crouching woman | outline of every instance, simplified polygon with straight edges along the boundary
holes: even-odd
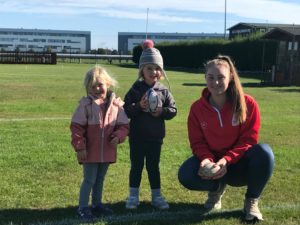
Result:
[[[236,69],[229,56],[219,56],[214,59],[207,62],[206,66],[205,79],[208,86],[203,90],[201,98],[193,103],[190,110],[188,118],[188,134],[193,156],[185,161],[179,169],[178,177],[181,184],[188,189],[199,191],[208,191],[208,198],[203,207],[209,210],[221,208],[221,199],[227,184],[231,186],[247,186],[245,197],[243,210],[245,214],[245,219],[249,221],[254,220],[264,220],[258,206],[258,201],[272,173],[274,165],[274,157],[271,148],[266,144],[258,144],[258,139],[260,124],[260,115],[258,105],[251,96],[244,94]],[[208,165],[213,163],[212,169],[218,170],[213,176],[203,173],[204,168]]]

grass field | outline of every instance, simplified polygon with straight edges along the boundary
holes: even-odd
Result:
[[[79,188],[82,177],[81,167],[77,163],[74,152],[71,148],[69,126],[70,118],[79,99],[85,94],[82,82],[86,70],[94,65],[84,64],[59,64],[55,65],[0,65],[0,224],[36,224],[47,225],[80,224],[75,215]],[[206,193],[189,191],[181,186],[177,179],[177,171],[182,162],[191,155],[187,137],[186,120],[191,103],[198,98],[204,86],[203,75],[188,71],[187,72],[167,70],[172,90],[178,109],[178,116],[167,122],[167,135],[164,141],[160,167],[163,193],[170,204],[170,210],[163,212],[155,211],[150,204],[150,191],[146,173],[144,173],[141,188],[141,207],[135,212],[129,212],[124,209],[124,203],[128,193],[129,151],[127,142],[119,146],[117,163],[111,166],[106,177],[103,201],[111,206],[115,212],[115,216],[101,220],[96,224],[206,224],[210,225],[215,224],[229,225],[243,223],[241,210],[245,188],[228,188],[223,199],[223,208],[220,212],[204,213],[203,204],[206,198]],[[246,92],[252,95],[260,105],[262,124],[259,142],[269,143],[275,154],[276,160],[275,171],[262,196],[260,204],[265,220],[262,224],[295,225],[300,223],[300,87],[262,87],[257,84],[261,81],[244,76],[242,80]],[[122,98],[137,76],[137,68],[105,64],[104,66],[118,79],[120,88],[115,91]]]

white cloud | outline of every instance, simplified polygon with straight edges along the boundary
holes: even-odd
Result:
[[[139,12],[137,13],[128,11],[114,10],[99,10],[100,13],[106,16],[116,18],[120,18],[137,19],[141,19],[145,20],[146,18],[146,11],[144,12]],[[149,19],[158,21],[171,22],[202,22],[203,20],[195,18],[189,17],[182,17],[170,15],[164,15],[155,13],[151,13],[149,16]]]
[[[224,13],[225,0],[215,0],[211,1],[197,0],[145,0],[141,2],[140,0],[79,0],[29,0],[4,0],[0,2],[0,12],[17,12],[28,13],[59,14],[68,15],[99,13],[104,16],[109,17],[119,18],[138,19],[145,18],[146,10],[148,7],[150,9],[149,14],[152,20],[160,20],[164,22],[179,22],[198,23],[203,21],[201,13]],[[293,2],[274,0],[253,0],[249,1],[237,0],[227,0],[227,5],[228,19],[231,16],[240,16],[238,17],[281,23],[296,23],[300,24],[300,5]],[[182,16],[183,13],[190,13],[190,16]],[[174,11],[179,13],[174,17]]]
[[[235,0],[233,4],[228,0],[229,4],[228,6],[229,12],[233,13],[241,17],[252,18],[260,19],[265,21],[281,23],[296,23],[300,24],[300,4],[291,3],[282,1],[261,0],[247,1],[248,2]]]

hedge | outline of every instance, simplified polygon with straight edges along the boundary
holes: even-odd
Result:
[[[165,43],[161,43],[155,46],[155,47],[159,49],[163,57],[165,67],[201,68],[203,68],[204,63],[219,54],[228,55],[233,59],[238,70],[249,71],[264,71],[270,69],[272,65],[274,65],[276,61],[277,42],[272,40],[265,40],[258,38],[248,38],[246,39],[239,39],[231,41],[219,40],[212,40],[185,42],[184,41]],[[133,50],[133,60],[137,65],[142,51],[141,46],[136,46]]]

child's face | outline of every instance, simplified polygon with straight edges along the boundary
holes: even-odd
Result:
[[[225,94],[232,76],[231,75],[229,67],[227,65],[219,64],[217,65],[213,65],[208,68],[205,77],[207,85],[207,86],[210,92],[213,96]]]
[[[98,77],[97,80],[95,84],[90,88],[89,94],[93,95],[93,96],[98,98],[105,99],[106,97],[107,91],[109,87],[105,82],[102,82]]]
[[[158,81],[161,78],[162,74],[162,70],[158,65],[154,64],[148,64],[144,66],[142,71],[144,80],[146,84],[148,84],[150,86],[154,85],[154,83]]]

